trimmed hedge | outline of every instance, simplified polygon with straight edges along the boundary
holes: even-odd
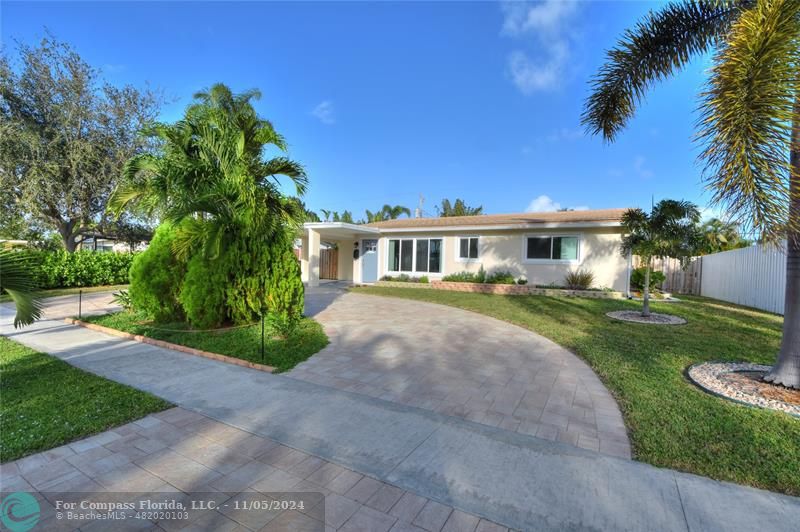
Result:
[[[63,250],[54,251],[32,250],[25,250],[18,252],[28,255],[34,271],[32,273],[37,285],[41,289],[101,286],[128,283],[129,270],[135,254],[128,253],[81,251],[70,253]]]

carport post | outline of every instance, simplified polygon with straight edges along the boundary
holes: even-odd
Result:
[[[320,233],[309,227],[308,234],[308,244],[309,248],[308,253],[308,286],[313,287],[319,286],[320,264]]]

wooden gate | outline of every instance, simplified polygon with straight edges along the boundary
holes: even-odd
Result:
[[[670,293],[700,295],[702,272],[702,260],[694,258],[683,268],[679,260],[672,258],[659,259],[655,258],[652,264],[654,271],[659,271],[663,272],[666,278],[664,282],[660,288],[664,291]],[[642,266],[642,262],[638,256],[633,256],[633,267],[637,268]]]
[[[334,280],[338,279],[338,249],[326,248],[328,249],[320,249],[320,279],[329,279]]]

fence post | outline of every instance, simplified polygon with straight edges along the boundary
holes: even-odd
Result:
[[[79,290],[79,306],[78,319],[81,320],[82,320],[82,290]]]

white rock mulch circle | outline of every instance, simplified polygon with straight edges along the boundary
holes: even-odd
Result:
[[[636,311],[625,310],[621,311],[615,311],[606,313],[607,316],[615,319],[623,321],[647,324],[672,325],[680,325],[688,322],[684,319],[678,316],[656,313],[651,313],[649,317],[642,316],[641,311]]]
[[[781,411],[800,418],[800,392],[761,381],[761,376],[770,370],[772,366],[744,363],[705,362],[691,366],[687,372],[689,379],[703,390],[726,399],[752,406]]]

